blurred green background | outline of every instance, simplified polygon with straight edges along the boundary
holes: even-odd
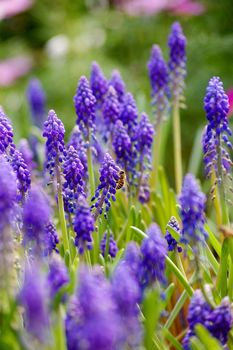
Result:
[[[214,74],[220,76],[226,89],[233,87],[233,0],[216,0],[202,1],[206,9],[205,13],[199,16],[175,16],[167,12],[145,17],[139,16],[132,17],[113,8],[101,5],[99,1],[38,0],[28,11],[0,21],[0,43],[1,47],[0,58],[5,59],[16,55],[27,54],[33,58],[33,68],[31,72],[18,80],[8,87],[0,87],[0,102],[8,116],[12,119],[17,140],[23,136],[27,136],[30,124],[30,120],[25,93],[29,79],[34,76],[40,79],[48,97],[48,107],[55,109],[59,117],[63,120],[67,130],[71,129],[75,122],[75,115],[73,105],[73,97],[79,77],[84,74],[89,76],[91,62],[95,59],[100,65],[108,78],[113,68],[119,69],[127,85],[127,89],[134,93],[140,111],[146,110],[152,117],[150,102],[150,89],[146,66],[149,58],[151,46],[155,43],[161,45],[165,57],[168,58],[167,45],[167,39],[172,21],[179,20],[182,25],[188,41],[187,51],[188,55],[186,89],[185,93],[187,108],[182,111],[182,133],[184,157],[187,163],[197,129],[206,122],[203,110],[203,99],[208,81]],[[169,150],[167,155],[168,161],[172,154]]]

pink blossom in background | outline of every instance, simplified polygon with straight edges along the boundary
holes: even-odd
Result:
[[[199,15],[203,13],[205,9],[203,5],[199,2],[191,0],[124,0],[122,1],[118,0],[117,3],[119,8],[124,11],[130,15],[146,15],[150,16],[162,11],[169,11],[176,15]]]
[[[0,19],[2,19],[14,16],[26,10],[32,6],[33,2],[33,0],[0,0]]]
[[[228,116],[229,116],[233,115],[233,88],[232,88],[228,90],[227,93],[229,100],[229,104],[230,106]]]
[[[16,80],[20,77],[25,75],[26,74],[31,70],[32,66],[32,59],[28,56],[16,56],[18,57],[10,58],[5,60],[1,60],[0,63],[0,86],[8,86],[10,85]]]
[[[171,4],[168,8],[170,7],[170,10],[174,13],[172,14],[181,15],[189,15],[193,16],[202,15],[200,14],[204,13],[205,9],[204,5],[200,3],[195,1],[185,0],[181,0],[179,1],[175,1],[175,4]]]

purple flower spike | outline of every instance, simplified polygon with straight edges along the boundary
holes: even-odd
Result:
[[[121,343],[123,335],[121,329],[118,315],[116,312],[116,307],[112,295],[110,285],[101,272],[95,268],[91,272],[85,268],[82,269],[78,279],[79,283],[76,295],[71,301],[68,307],[68,311],[66,319],[66,328],[67,346],[68,350],[79,350],[83,349],[91,350],[95,350],[99,349],[104,350],[117,350],[122,348]]]
[[[231,172],[232,162],[228,151],[232,149],[232,145],[228,138],[232,133],[228,125],[228,119],[227,117],[229,109],[229,102],[227,94],[224,92],[223,85],[219,77],[214,77],[209,81],[204,102],[204,106],[208,123],[204,133],[202,142],[203,144],[203,148],[205,168],[206,175],[209,177],[213,171],[215,173],[219,183],[222,181],[222,170],[224,175]]]
[[[184,179],[181,193],[179,197],[179,201],[181,208],[181,212],[180,212],[182,223],[181,242],[186,244],[192,242],[202,241],[206,238],[207,234],[204,228],[205,220],[205,216],[204,212],[206,200],[205,194],[201,192],[200,188],[195,178],[192,174],[187,174]]]
[[[24,200],[25,196],[28,191],[30,187],[31,181],[31,177],[30,172],[27,166],[21,153],[17,150],[15,150],[10,160],[11,165],[17,177],[17,183],[19,195],[18,194],[18,199],[19,201]]]
[[[81,194],[85,195],[84,194],[84,184],[83,180],[84,172],[84,168],[79,158],[78,153],[74,148],[73,146],[69,146],[65,160],[64,165],[64,171],[63,171],[65,179],[64,187],[74,191],[74,193]]]
[[[30,109],[32,120],[35,125],[40,128],[42,128],[44,122],[46,117],[46,112],[45,114],[46,106],[46,96],[41,84],[39,80],[37,79],[31,79],[28,85],[27,94],[28,102]]]
[[[13,234],[13,230],[11,230],[11,225],[13,229],[15,229],[15,225],[17,213],[16,199],[17,193],[17,188],[16,177],[10,165],[2,155],[0,158],[0,294],[3,291],[11,297],[14,297],[17,286],[17,282],[15,266],[15,243]],[[3,304],[1,300],[1,309]]]
[[[155,108],[155,114],[156,118],[155,122],[156,126],[159,125],[166,115],[168,107],[168,85],[169,79],[168,68],[166,63],[162,55],[161,49],[158,45],[154,45],[151,51],[151,55],[150,59],[148,63],[148,68],[151,85],[152,91],[152,101]]]
[[[116,242],[112,233],[110,233],[109,242],[109,249],[108,254],[113,258],[115,257],[118,251],[117,243]],[[101,241],[100,247],[101,253],[104,257],[105,255],[107,240],[107,233],[104,233],[103,237]]]
[[[17,195],[17,182],[16,177],[10,165],[2,155],[0,158],[0,233],[1,231],[1,227],[10,222],[11,216],[15,208],[16,201]]]
[[[45,227],[44,246],[44,253],[47,257],[47,255],[51,255],[53,251],[58,252],[57,245],[59,242],[58,234],[55,227],[52,222],[49,222]]]
[[[128,131],[131,137],[133,137],[133,133],[134,129],[137,124],[138,113],[136,103],[132,94],[130,93],[126,93],[123,100],[122,107],[121,111],[120,118],[123,123]]]
[[[220,341],[222,345],[226,345],[228,341],[228,336],[233,324],[233,315],[231,305],[229,298],[230,297],[226,297],[222,299],[221,303],[211,314],[208,320],[209,322],[208,328],[211,334]]]
[[[168,229],[166,229],[165,239],[167,240],[168,248],[169,251],[174,251],[177,249],[178,252],[182,252],[182,249],[179,245],[178,247],[178,243],[176,240],[170,233]],[[169,226],[173,229],[179,234],[181,233],[181,232],[178,221],[176,219],[174,216],[172,216],[169,221],[167,225],[168,226]]]
[[[142,331],[139,319],[139,309],[137,305],[140,300],[140,289],[138,284],[136,280],[132,275],[129,268],[125,268],[124,264],[119,264],[115,270],[112,277],[112,289],[113,297],[116,303],[117,307],[118,314],[120,317],[122,325],[124,325],[124,334],[123,332],[124,341],[128,346],[129,348],[134,349],[138,347],[141,343]]]
[[[124,98],[125,92],[125,84],[120,74],[117,70],[114,70],[112,73],[109,83],[109,86],[112,86],[115,90],[116,91],[119,102],[122,103]]]
[[[67,269],[64,263],[64,262],[59,255],[54,255],[50,261],[49,266],[49,270],[47,278],[50,292],[50,297],[53,298],[61,288],[69,282],[69,278]]]
[[[92,234],[95,229],[95,225],[93,216],[92,215],[89,207],[85,198],[86,197],[80,196],[77,203],[75,215],[73,223],[74,231],[76,234],[75,240],[75,244],[78,248],[80,254],[84,253],[85,249],[89,249],[88,250],[92,249]]]
[[[185,350],[191,350],[190,343],[190,338],[196,335],[195,330],[195,325],[199,324],[203,325],[211,334],[214,337],[227,349],[228,336],[233,324],[233,315],[230,302],[228,297],[223,298],[220,305],[219,305],[214,309],[206,302],[200,290],[196,290],[191,300],[188,313],[188,317],[189,329],[183,341],[183,345]]]
[[[33,153],[27,140],[25,139],[21,139],[19,143],[18,148],[21,153],[26,164],[29,170],[32,171],[34,168],[35,170],[36,165],[33,159]]]
[[[84,177],[87,178],[88,176],[88,169],[87,156],[86,151],[87,153],[87,147],[83,138],[83,136],[80,130],[78,125],[76,125],[73,129],[72,133],[71,134],[70,139],[67,146],[73,146],[74,148],[78,153],[79,158],[83,166],[84,170]]]
[[[106,127],[112,131],[112,128],[113,126],[119,118],[120,114],[120,104],[117,98],[117,95],[115,89],[111,86],[110,86],[107,92],[105,100],[103,104],[103,116]]]
[[[125,164],[131,160],[132,156],[132,147],[131,140],[125,128],[120,120],[118,120],[115,125],[113,135],[113,148],[115,153],[117,157],[117,163],[124,167]]]
[[[8,118],[5,115],[1,109],[0,110],[0,154],[6,153],[6,151],[13,149],[13,151],[15,147],[13,143],[13,138],[14,134],[13,133],[13,129]]]
[[[108,84],[107,80],[104,75],[99,65],[95,62],[93,62],[92,65],[90,79],[90,85],[93,93],[96,99],[98,108],[101,108],[104,100],[104,98],[108,88]]]
[[[40,341],[40,342],[45,343],[48,337],[49,319],[48,300],[47,291],[48,289],[45,280],[41,274],[36,263],[34,263],[33,266],[27,267],[25,272],[25,276],[22,288],[19,295],[19,303],[23,306],[24,310],[24,319],[26,328],[29,333]]]
[[[64,141],[65,128],[61,120],[57,116],[54,110],[49,110],[48,117],[44,124],[43,137],[47,137],[46,146],[46,150],[47,158],[46,167],[49,171],[50,175],[54,175],[54,171],[59,164],[63,162],[65,154]]]
[[[111,156],[107,153],[106,153],[101,167],[99,173],[100,171],[100,183],[95,191],[95,195],[92,199],[92,201],[96,200],[96,201],[92,208],[97,208],[94,214],[94,218],[97,219],[98,215],[102,213],[104,205],[105,207],[105,211],[108,212],[110,208],[111,204],[110,200],[111,198],[114,202],[116,199],[115,195],[116,193],[117,182],[119,179],[119,173],[120,169],[115,163]]]
[[[179,98],[183,91],[184,87],[184,79],[186,75],[186,39],[183,33],[181,25],[176,21],[172,26],[170,34],[168,40],[168,44],[170,51],[170,57],[168,65],[170,72],[170,79],[171,91],[175,98]]]
[[[46,247],[44,245],[46,241],[46,226],[49,221],[51,212],[48,199],[47,197],[41,188],[33,186],[30,191],[26,202],[23,209],[23,214],[24,236],[24,244],[33,248],[36,253],[40,255]]]
[[[74,97],[74,104],[77,117],[77,122],[76,122],[82,132],[83,132],[85,137],[88,137],[89,129],[90,129],[94,128],[95,120],[96,99],[94,95],[93,94],[88,81],[86,77],[82,76],[79,81],[77,89],[76,94]]]
[[[165,275],[165,266],[166,268],[165,260],[167,252],[167,245],[158,225],[154,223],[149,228],[147,232],[148,237],[143,240],[141,247],[142,260],[139,272],[139,278],[141,286],[143,290],[148,286],[152,285],[156,280],[164,284],[166,282]]]
[[[141,157],[147,156],[150,160],[152,145],[153,144],[154,130],[153,126],[150,122],[148,117],[146,113],[142,113],[136,132],[136,139],[135,141],[137,150],[139,151]]]

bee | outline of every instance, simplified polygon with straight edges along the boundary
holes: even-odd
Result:
[[[116,189],[118,190],[122,188],[124,186],[126,178],[126,175],[124,170],[120,170],[118,174],[119,178],[117,181]]]
[[[232,227],[229,227],[222,225],[219,227],[219,231],[223,234],[224,237],[232,237],[233,235],[233,231]]]

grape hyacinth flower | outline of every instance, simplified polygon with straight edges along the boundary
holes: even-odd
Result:
[[[63,168],[63,172],[65,180],[64,187],[64,188],[68,188],[74,192],[74,194],[80,194],[85,195],[84,190],[84,180],[83,182],[84,173],[83,175],[84,169],[82,163],[79,158],[78,153],[74,148],[73,146],[69,146],[64,163]]]
[[[49,270],[47,278],[49,287],[50,295],[51,299],[52,298],[58,293],[61,288],[69,282],[69,279],[68,272],[63,260],[59,255],[54,255],[50,261],[49,264]]]
[[[214,310],[213,310],[208,319],[208,329],[213,336],[220,341],[222,345],[226,345],[228,340],[228,336],[231,329],[233,325],[233,315],[231,305],[229,298],[230,297],[226,297],[224,298],[223,298],[220,305]]]
[[[83,267],[81,268],[78,280],[79,282],[76,294],[71,300],[68,306],[68,310],[65,323],[66,325],[66,330],[67,346],[68,350],[94,350],[98,349],[105,350],[116,350],[121,348],[122,334],[119,317],[116,311],[116,306],[112,297],[111,288],[100,269],[95,268],[90,271]]]
[[[24,309],[24,318],[25,326],[29,334],[30,334],[36,338],[42,343],[46,343],[48,335],[49,321],[48,298],[47,291],[48,290],[45,279],[42,275],[38,267],[36,262],[31,267],[26,267],[24,280],[23,285],[18,298],[20,304]]]
[[[96,99],[91,89],[88,81],[86,77],[82,76],[79,81],[77,89],[76,94],[74,97],[74,104],[77,117],[77,121],[76,122],[80,129],[83,133],[85,138],[89,139],[90,141],[90,130],[94,128],[95,122]]]
[[[73,129],[67,147],[71,146],[75,147],[74,148],[78,153],[79,158],[83,166],[83,174],[84,178],[88,178],[88,167],[87,156],[86,151],[87,147],[83,138],[83,136],[78,125],[76,125]]]
[[[15,150],[10,159],[10,163],[14,172],[15,172],[17,178],[18,196],[18,201],[24,201],[26,195],[30,187],[31,181],[31,175],[27,165],[21,153],[17,150]]]
[[[140,121],[139,120],[138,126],[136,130],[136,138],[135,145],[137,150],[139,154],[139,157],[140,169],[142,173],[145,168],[144,159],[146,158],[150,164],[151,160],[151,152],[153,141],[154,134],[154,130],[153,126],[150,122],[148,117],[146,113],[142,113]]]
[[[58,176],[60,164],[63,162],[66,152],[65,153],[64,140],[65,129],[61,120],[57,116],[54,110],[49,110],[48,117],[44,124],[43,137],[47,137],[46,146],[46,154],[47,158],[46,163],[46,167],[52,177],[55,170],[56,176]]]
[[[16,208],[17,188],[16,177],[10,165],[2,155],[0,158],[0,306],[1,312],[6,305],[4,302],[8,297],[13,295],[17,284],[17,279],[16,272],[14,268],[15,257],[14,252],[14,243],[15,245],[13,234],[10,226],[13,225],[16,218]]]
[[[138,155],[137,160],[139,164],[138,196],[139,200],[143,203],[148,202],[150,197],[150,189],[148,183],[149,174],[148,170],[150,170],[151,166],[151,158],[153,139],[154,133],[154,129],[152,125],[149,120],[148,116],[144,113],[142,113],[141,118],[136,129],[135,136],[135,147],[137,151]]]
[[[231,308],[230,302],[228,297],[223,298],[221,302],[217,307],[213,309],[205,300],[200,290],[196,290],[191,300],[188,313],[188,317],[189,329],[183,341],[184,349],[187,350],[191,350],[190,343],[190,338],[196,335],[195,332],[195,325],[199,324],[203,325],[211,334],[214,337],[224,346],[226,346],[228,340],[228,336],[233,324],[233,314]]]
[[[150,199],[150,186],[148,182],[148,175],[143,175],[141,181],[139,189],[138,196],[139,201],[143,204],[148,203]]]
[[[126,93],[122,104],[120,116],[120,120],[121,120],[123,124],[126,128],[128,132],[132,139],[134,136],[134,131],[135,127],[137,124],[138,112],[137,108],[136,103],[132,94],[130,93]]]
[[[111,135],[114,126],[120,115],[120,103],[119,103],[115,89],[111,86],[108,89],[103,105],[103,116],[104,122],[107,130]]]
[[[223,175],[231,172],[232,162],[228,151],[232,149],[232,145],[228,138],[232,133],[228,125],[228,119],[227,117],[229,109],[229,102],[227,94],[224,92],[223,85],[219,77],[214,77],[209,81],[204,102],[204,106],[208,123],[203,138],[203,147],[205,170],[207,177],[210,177],[213,172],[215,175],[219,184],[223,181]]]
[[[191,174],[187,174],[184,179],[181,193],[179,197],[179,201],[181,208],[181,212],[180,212],[182,223],[181,242],[186,244],[192,242],[202,241],[206,238],[207,234],[204,228],[205,220],[205,215],[204,213],[206,198],[205,194],[201,192],[200,188],[195,177]]]
[[[166,268],[165,260],[167,252],[167,248],[166,241],[163,236],[158,225],[154,223],[150,225],[150,226],[147,232],[148,237],[143,240],[141,247],[141,253],[142,257],[139,272],[139,278],[140,284],[143,290],[148,286],[152,285],[156,281],[160,282],[164,285],[166,281],[165,276],[165,266]]]
[[[14,152],[14,149],[15,147],[13,143],[13,138],[14,134],[13,133],[13,129],[9,120],[1,109],[0,110],[0,154],[10,153]]]
[[[104,75],[98,63],[94,62],[93,61],[91,69],[90,82],[90,86],[94,95],[96,99],[97,105],[97,107],[99,110],[102,106],[104,99],[106,93],[108,88],[108,84],[107,80]]]
[[[171,235],[168,229],[166,229],[165,239],[167,240],[168,248],[169,251],[176,251],[176,248],[179,253],[182,252],[182,247],[178,245],[178,243],[175,238]],[[181,233],[181,232],[178,221],[176,219],[174,216],[172,216],[169,221],[167,225],[168,226],[169,226],[179,234]]]
[[[109,245],[107,255],[109,254],[112,258],[115,258],[118,251],[117,243],[116,242],[112,233],[110,233],[109,240]],[[107,243],[107,233],[104,233],[103,237],[100,244],[100,250],[102,255],[105,256],[106,249]]]
[[[137,304],[139,303],[141,294],[139,286],[136,280],[133,276],[129,268],[126,268],[123,264],[119,264],[116,268],[112,276],[111,283],[112,287],[112,291],[113,297],[117,306],[117,310],[119,317],[120,315],[121,322],[124,326],[124,334],[123,335],[124,341],[128,346],[130,348],[134,349],[138,347],[141,343],[142,331],[139,319],[139,309]]]
[[[24,160],[30,172],[35,169],[36,165],[33,159],[33,153],[31,149],[28,141],[26,140],[28,139],[21,139],[19,143],[18,148],[19,152],[21,153]]]
[[[58,234],[55,227],[52,222],[49,222],[45,227],[44,246],[44,253],[47,257],[47,255],[51,255],[53,251],[57,252],[58,253],[57,245],[59,242]]]
[[[174,98],[179,101],[184,89],[184,79],[186,75],[186,39],[183,33],[182,28],[179,22],[174,22],[172,26],[170,34],[168,40],[168,44],[170,51],[170,56],[168,64],[170,76],[170,84],[171,92]]]
[[[1,232],[5,225],[11,222],[11,217],[13,217],[14,212],[16,208],[15,205],[16,205],[17,191],[17,183],[16,176],[12,169],[12,168],[5,158],[4,156],[0,156],[0,232]]]
[[[141,258],[139,246],[134,242],[130,242],[127,246],[125,251],[125,255],[122,263],[128,267],[135,279],[136,278],[138,277],[138,273],[140,266],[141,262]]]
[[[112,143],[113,149],[116,155],[116,162],[120,167],[126,171],[127,177],[129,180],[130,184],[133,184],[133,180],[136,176],[136,153],[134,149],[133,151],[133,145],[129,136],[126,129],[120,120],[117,120],[114,127],[113,132],[113,138]]]
[[[41,84],[39,80],[34,78],[35,79],[31,79],[28,85],[27,94],[28,102],[30,109],[32,120],[35,125],[39,128],[42,128],[46,115],[46,96]]]
[[[73,224],[74,231],[76,235],[75,240],[75,244],[78,248],[80,254],[83,254],[86,249],[90,250],[91,248],[92,250],[92,234],[95,229],[95,225],[94,218],[91,213],[90,209],[86,200],[84,196],[79,196],[79,198],[78,202],[76,206],[76,210],[74,219]]]
[[[95,221],[102,212],[105,205],[105,211],[108,212],[110,208],[111,204],[110,200],[111,198],[114,202],[116,199],[115,195],[116,193],[117,182],[119,179],[119,173],[120,169],[110,155],[106,153],[101,167],[99,171],[100,175],[99,179],[100,183],[97,188],[94,196],[91,201],[97,201],[92,206],[92,208],[96,208],[94,215]]]
[[[169,77],[168,68],[166,63],[163,57],[160,47],[157,45],[153,45],[151,52],[151,56],[147,66],[149,74],[152,91],[151,93],[152,97],[152,103],[155,109],[155,128],[157,129],[158,125],[165,119],[168,107],[168,92],[169,88],[168,87]]]
[[[46,234],[47,234],[46,227],[49,221],[51,212],[49,201],[46,195],[40,187],[33,186],[30,191],[27,199],[24,205],[23,212],[24,240],[23,240],[25,245],[33,249],[34,252],[39,255],[45,250],[47,249],[47,245]]]
[[[118,100],[121,104],[122,103],[124,98],[125,92],[125,84],[120,74],[117,70],[114,70],[112,73],[109,83],[109,86],[112,86],[115,90],[117,94]]]

